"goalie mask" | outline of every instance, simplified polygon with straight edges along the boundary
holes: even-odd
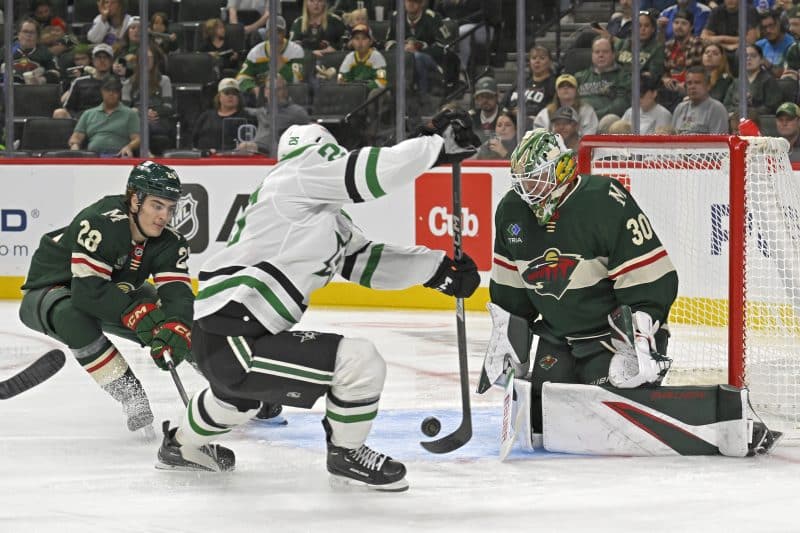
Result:
[[[510,157],[512,187],[522,200],[530,205],[540,225],[545,225],[553,215],[561,197],[576,174],[577,164],[574,151],[566,148],[561,136],[542,129],[535,129],[527,132]]]
[[[277,158],[280,162],[289,154],[301,147],[312,144],[323,144],[330,143],[338,145],[337,141],[329,131],[324,127],[318,124],[309,124],[305,125],[292,125],[281,135],[277,150]]]

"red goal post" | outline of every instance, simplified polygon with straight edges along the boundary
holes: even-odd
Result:
[[[675,359],[674,382],[697,383],[727,380],[730,384],[749,387],[755,403],[793,429],[800,427],[800,261],[800,179],[794,175],[788,156],[788,142],[779,138],[693,135],[681,136],[604,135],[583,137],[578,152],[578,172],[608,175],[617,179],[632,192],[667,249],[679,274],[679,295],[670,314],[671,339],[669,355]]]

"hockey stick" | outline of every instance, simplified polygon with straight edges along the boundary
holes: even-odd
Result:
[[[54,375],[65,365],[65,356],[64,352],[58,349],[53,349],[40,357],[29,366],[15,375],[3,381],[0,381],[0,400],[8,399],[36,386]]]
[[[470,397],[464,306],[464,298],[456,298],[456,311],[457,343],[459,358],[459,364],[462,408],[462,420],[458,428],[452,433],[434,441],[425,441],[419,442],[428,452],[441,454],[451,452],[461,447],[471,439],[472,431]],[[461,163],[452,163],[452,204],[454,260],[458,261],[463,257],[462,242],[461,184]]]
[[[181,380],[177,372],[169,350],[164,350],[163,355],[165,362],[185,407],[188,406],[189,399]]]

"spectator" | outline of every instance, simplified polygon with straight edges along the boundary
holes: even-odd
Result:
[[[69,96],[69,90],[74,80],[80,77],[94,73],[95,69],[92,65],[91,50],[87,44],[81,43],[74,47],[71,54],[63,54],[59,63],[59,67],[61,72],[61,79],[65,90],[61,98],[62,106]]]
[[[286,81],[279,77],[276,81],[277,108],[276,122],[278,139],[293,124],[307,124],[311,121],[308,113],[303,107],[295,103],[290,99]],[[269,85],[268,82],[265,86],[265,105],[257,108],[246,108],[246,111],[256,117],[258,125],[253,145],[240,146],[242,150],[255,151],[268,155],[274,156],[271,151],[272,136],[270,130],[271,126],[270,113],[270,96]]]
[[[102,103],[98,106],[86,110],[81,116],[69,141],[70,150],[80,150],[84,142],[88,142],[88,149],[101,155],[109,155],[123,157],[133,157],[140,144],[139,125],[139,119],[137,113],[127,106],[121,103],[121,96],[122,84],[115,76],[108,76],[101,87]]]
[[[782,74],[786,53],[788,49],[794,42],[794,38],[790,35],[786,33],[780,19],[780,12],[776,11],[771,11],[761,17],[761,33],[764,37],[755,43],[763,52],[764,65],[768,68],[775,77],[779,78]]]
[[[67,24],[64,20],[53,13],[52,4],[51,0],[34,0],[31,6],[32,8],[31,17],[38,22],[41,28],[45,28],[49,26],[56,26],[61,28],[65,34],[68,30]]]
[[[223,78],[218,85],[218,91],[214,98],[214,108],[204,111],[196,120],[192,136],[193,147],[200,150],[215,153],[223,150],[224,138],[224,119],[240,119],[248,123],[255,124],[255,120],[251,115],[244,111],[243,100],[241,96],[239,85],[234,78]]]
[[[153,58],[161,53],[156,44],[151,42],[147,54],[149,94],[148,99],[148,111],[147,115],[149,135],[149,147],[151,152],[156,155],[163,155],[164,150],[174,145],[175,129],[172,88],[169,77],[162,74],[158,64]],[[133,57],[133,75],[124,81],[122,87],[122,102],[137,111],[140,99],[139,90],[138,57]]]
[[[639,134],[654,134],[657,128],[670,125],[672,120],[672,115],[669,110],[657,103],[656,99],[658,94],[659,80],[648,73],[642,73],[640,84],[640,111]],[[625,112],[622,119],[632,124],[632,108],[629,107]]]
[[[666,41],[669,41],[675,38],[674,31],[674,21],[679,11],[684,11],[690,13],[692,24],[692,35],[699,38],[702,32],[705,27],[711,10],[708,6],[696,0],[678,0],[675,4],[663,10],[660,15],[657,21],[659,37]]]
[[[530,74],[525,92],[526,104],[526,115],[535,117],[555,96],[555,81],[556,77],[553,69],[551,52],[547,47],[540,45],[533,45],[529,51],[529,64]],[[503,108],[516,112],[518,96],[515,86],[506,95],[502,105]]]
[[[517,128],[516,115],[507,111],[502,111],[498,117],[496,122],[494,134],[489,137],[480,147],[475,157],[477,159],[509,159],[517,144],[517,139],[516,132]]]
[[[20,25],[16,42],[11,45],[11,52],[14,72],[13,79],[14,83],[27,84],[57,83],[61,77],[52,55],[46,46],[39,43],[39,25],[33,18],[25,18]],[[1,57],[5,57],[5,51],[0,49]],[[6,67],[3,62],[2,72],[6,72]]]
[[[747,93],[747,107],[754,110],[759,114],[773,114],[780,103],[782,96],[777,81],[763,65],[763,58],[761,49],[756,45],[747,45],[746,50],[746,71],[748,88]],[[739,109],[739,84],[742,80],[738,79],[733,82],[727,92],[724,102],[729,112]]]
[[[656,38],[656,13],[640,13],[639,20],[640,56],[639,55],[640,68],[641,72],[649,72],[657,78],[661,77],[664,71],[665,50],[662,42]],[[629,69],[633,61],[631,37],[617,42],[616,51],[616,59],[617,63]]]
[[[795,40],[800,39],[800,6],[794,5],[787,9],[781,19],[786,21],[789,33]]]
[[[228,0],[227,4],[227,8],[228,21],[232,24],[239,24],[243,25],[245,34],[250,34],[264,28],[269,18],[268,4],[267,0]],[[245,15],[254,15],[249,18],[241,18]],[[269,40],[264,34],[262,38]]]
[[[128,24],[123,33],[122,37],[113,44],[114,56],[125,58],[127,62],[131,57],[138,54],[141,38],[140,17],[134,16],[130,18]]]
[[[720,45],[725,51],[735,51],[738,47],[738,10],[739,0],[724,0],[718,6],[711,11],[706,25],[700,34],[703,41]],[[759,17],[755,8],[750,5],[747,10],[748,42],[753,42],[758,32],[758,23]]]
[[[346,56],[339,68],[338,83],[365,82],[370,90],[382,89],[387,86],[386,71],[386,61],[382,54],[372,47],[373,41],[372,33],[368,25],[356,25],[351,31],[350,45],[353,51]]]
[[[596,26],[596,30],[599,35],[605,37],[611,43],[621,39],[626,39],[631,37],[632,23],[632,0],[619,0],[618,5],[619,11],[613,12],[606,26],[605,31]]]
[[[595,110],[578,96],[578,83],[575,77],[569,74],[563,74],[556,79],[556,96],[534,119],[533,126],[550,130],[550,122],[557,110],[565,106],[571,107],[577,111],[579,118],[579,136],[597,133],[598,126],[598,118]]]
[[[270,61],[269,40],[265,40],[254,47],[249,51],[243,65],[236,78],[243,93],[250,93],[254,98],[257,93],[257,88],[263,86],[269,71]],[[275,21],[281,53],[278,61],[280,66],[278,74],[289,83],[298,83],[304,80],[303,66],[304,52],[300,45],[292,41],[287,40],[285,36],[286,28],[286,23],[282,16],[275,16]],[[271,18],[267,25],[268,32],[272,20]]]
[[[112,49],[110,45],[103,43],[95,46],[92,52],[92,69],[85,69],[86,74],[74,80],[69,90],[63,97],[64,107],[54,110],[53,118],[79,118],[83,112],[101,104],[103,100],[101,92],[101,86],[111,71],[112,59]]]
[[[63,61],[62,57],[74,43],[71,37],[65,34],[63,29],[59,26],[46,26],[41,31],[39,40],[41,44],[46,47],[53,57],[54,62],[59,72],[59,77],[63,77],[61,64]]]
[[[199,48],[199,51],[208,53],[217,60],[221,71],[224,73],[234,71],[233,77],[239,69],[239,55],[237,51],[233,49],[226,35],[226,27],[222,20],[218,18],[213,18],[205,21],[202,27],[202,35],[203,41]],[[284,23],[284,35],[285,33],[285,21]]]
[[[727,56],[722,46],[718,44],[709,43],[704,46],[702,58],[702,65],[708,74],[710,81],[710,96],[719,102],[723,102],[728,90],[734,80],[728,62]]]
[[[87,33],[87,38],[92,44],[104,43],[112,45],[121,39],[132,17],[125,12],[125,7],[124,0],[98,0],[98,10],[99,14],[95,17],[91,26]]]
[[[668,110],[673,110],[677,104],[685,95],[685,74],[687,68],[697,65],[702,65],[703,48],[702,41],[692,34],[693,20],[693,15],[689,10],[681,9],[673,12],[672,20],[673,38],[667,41],[665,45],[665,69],[662,79],[662,87],[659,92],[658,99]]]
[[[617,120],[627,107],[630,100],[631,84],[630,73],[625,71],[616,63],[610,40],[604,37],[597,37],[593,43],[592,48],[592,64],[590,68],[578,72],[575,76],[578,83],[579,93],[582,99],[594,109],[598,117],[602,119],[607,115],[615,115],[612,119]]]
[[[327,0],[303,0],[302,14],[292,23],[289,40],[298,42],[304,50],[309,50],[318,58],[341,48],[345,37],[345,27],[343,22],[337,15],[327,11]]]
[[[427,97],[430,93],[432,71],[438,70],[437,64],[433,54],[435,54],[434,47],[440,29],[443,25],[440,16],[433,11],[425,9],[426,0],[404,0],[406,13],[405,32],[406,39],[404,45],[406,51],[414,54],[414,73],[420,96]],[[391,19],[390,28],[388,33],[386,47],[389,51],[396,43],[396,24],[397,12],[393,11]]]
[[[478,26],[485,21],[483,6],[482,0],[436,0],[434,10],[443,18],[448,18],[458,22],[458,38],[475,29],[471,36],[464,38],[458,42],[458,54],[462,69],[467,69],[472,53],[473,44],[487,45],[489,33],[487,25]]]
[[[631,123],[623,119],[619,119],[610,124],[608,128],[607,133],[613,135],[628,135],[633,133],[633,131]]]
[[[551,132],[561,135],[566,147],[577,151],[580,139],[579,128],[579,117],[577,112],[571,107],[565,106],[558,109],[554,114],[551,121]]]
[[[792,102],[785,102],[779,106],[776,112],[776,127],[778,135],[789,142],[790,150],[789,156],[792,162],[800,162],[800,107],[796,104]]]
[[[369,25],[368,9],[364,8],[358,8],[342,14],[341,17],[345,25],[348,32],[352,33],[352,28],[360,24]]]
[[[680,103],[673,114],[672,126],[677,134],[728,134],[728,114],[723,104],[711,97],[709,93],[710,87],[710,76],[702,67],[692,67],[687,71],[686,80],[687,100]]]
[[[495,132],[496,124],[500,110],[498,104],[498,94],[496,81],[492,78],[487,76],[479,79],[476,83],[474,94],[475,108],[468,111],[472,119],[472,128],[477,133],[482,141],[486,140],[491,134]]]
[[[162,12],[156,12],[151,15],[149,25],[150,39],[159,47],[162,57],[166,57],[169,53],[177,51],[179,47],[178,42],[178,35],[174,32],[169,32],[169,19],[166,13]]]

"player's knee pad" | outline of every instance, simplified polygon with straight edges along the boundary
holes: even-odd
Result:
[[[20,307],[19,316],[21,321],[27,326],[34,330],[45,334],[49,336],[56,336],[54,328],[50,322],[49,316],[52,310],[59,302],[70,297],[71,293],[70,288],[63,286],[55,286],[30,290],[24,296]]]
[[[333,394],[338,398],[348,401],[365,400],[379,397],[383,389],[386,372],[386,364],[374,345],[370,340],[355,338],[343,338],[339,344],[331,387]]]

